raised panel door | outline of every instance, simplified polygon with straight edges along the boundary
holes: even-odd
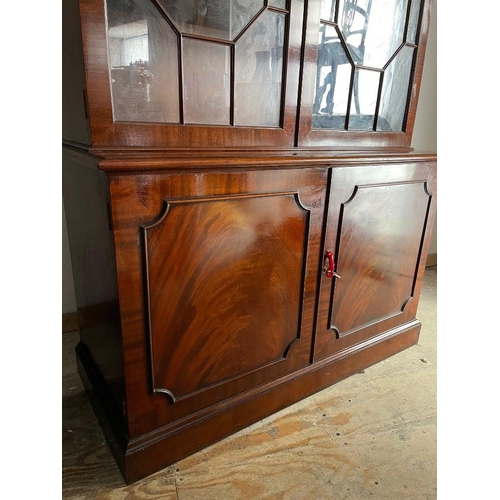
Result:
[[[232,398],[236,398],[311,364],[314,308],[327,171],[311,169],[222,173],[165,174],[112,177],[111,184],[126,376],[130,393],[128,408],[132,433],[140,434],[186,417]]]
[[[166,393],[173,401],[191,396],[198,392],[230,381],[256,370],[262,370],[285,361],[290,355],[291,366],[298,368],[308,362],[308,356],[298,356],[292,346],[301,340],[301,314],[303,285],[307,255],[310,211],[301,205],[296,192],[274,193],[200,198],[196,197],[166,202],[158,221],[143,226],[145,249],[149,321],[148,331],[151,348],[151,373],[154,392]]]
[[[407,164],[401,165],[332,169],[329,209],[324,251],[332,254],[336,273],[323,273],[321,280],[315,359],[347,353],[352,346],[360,345],[385,332],[391,331],[415,320],[421,277],[425,264],[425,258],[433,217],[435,201],[434,170],[428,165]],[[325,258],[325,269],[329,267],[330,261]]]

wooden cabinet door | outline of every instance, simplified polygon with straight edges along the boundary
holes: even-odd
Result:
[[[327,171],[310,169],[286,171],[143,175],[112,178],[112,190],[126,371],[134,388],[130,396],[129,413],[158,416],[154,427],[177,419],[292,373],[311,363],[313,318]]]
[[[325,238],[324,252],[332,252],[338,277],[329,278],[325,273],[321,279],[315,352],[315,360],[332,355],[343,356],[354,346],[361,347],[380,334],[392,335],[416,322],[415,317],[435,209],[435,165],[431,163],[410,163],[397,165],[332,168],[327,228]]]

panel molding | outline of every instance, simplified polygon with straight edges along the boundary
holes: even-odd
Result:
[[[400,337],[413,330],[420,330],[421,324],[417,319],[411,321],[390,329],[360,343],[328,356],[296,371],[266,383],[262,387],[253,388],[233,397],[228,401],[223,401],[157,429],[151,433],[133,439],[129,444],[128,453],[134,453],[149,445],[199,423],[212,416],[221,414],[260,395],[273,390],[281,390],[288,384],[298,380],[305,376],[314,376],[326,369],[332,375],[338,372],[334,368],[339,362],[346,362],[352,366],[353,360],[364,352],[369,351],[381,345],[386,345],[388,341]],[[363,366],[365,369],[374,362]],[[357,372],[353,369],[352,373]]]
[[[310,236],[310,227],[311,209],[301,199],[298,191],[277,191],[277,192],[206,196],[171,199],[163,198],[163,202],[157,217],[151,221],[141,225],[139,230],[143,259],[143,272],[144,302],[148,351],[148,368],[151,394],[163,394],[172,403],[192,397],[207,390],[215,388],[231,381],[279,363],[287,359],[302,337],[301,332],[308,251],[308,244]],[[295,337],[289,342],[280,356],[246,371],[230,377],[225,378],[184,394],[176,395],[174,391],[160,385],[155,379],[155,363],[153,333],[151,309],[150,269],[149,248],[149,234],[166,222],[168,215],[175,206],[212,202],[234,201],[260,198],[279,197],[282,196],[291,197],[297,209],[304,213],[304,245],[302,255],[299,295],[297,332]]]
[[[388,314],[354,327],[346,331],[342,331],[333,322],[336,286],[338,278],[334,278],[331,291],[328,325],[328,329],[334,332],[337,339],[343,338],[353,334],[359,331],[402,314],[407,306],[413,298],[418,280],[418,273],[420,266],[424,242],[428,224],[433,194],[429,191],[427,179],[417,179],[417,180],[392,182],[372,183],[355,185],[352,192],[346,200],[341,204],[337,228],[335,248],[335,263],[339,264],[340,249],[345,212],[345,208],[354,201],[361,189],[370,188],[389,187],[405,185],[416,185],[421,184],[423,189],[424,195],[427,196],[427,202],[415,265],[411,289],[409,294],[402,302],[401,306],[397,309]],[[341,270],[337,271],[341,274]]]

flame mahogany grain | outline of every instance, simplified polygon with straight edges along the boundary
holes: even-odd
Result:
[[[80,374],[114,436],[108,438],[126,482],[135,482],[309,395],[417,343],[421,326],[416,313],[436,208],[436,154],[411,151],[410,145],[421,77],[431,2],[425,1],[404,132],[340,132],[311,129],[319,1],[292,0],[285,34],[282,127],[269,128],[114,122],[111,102],[104,0],[68,0],[64,2],[64,74],[63,191],[70,244],[81,340],[76,349]],[[332,251],[340,278],[328,278],[322,273],[326,251]]]

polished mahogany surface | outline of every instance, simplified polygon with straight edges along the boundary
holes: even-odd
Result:
[[[351,334],[365,326],[385,317],[390,317],[403,311],[413,294],[413,288],[420,250],[420,245],[427,220],[427,213],[431,195],[427,192],[425,180],[412,183],[401,183],[395,182],[366,185],[356,185],[350,197],[340,205],[341,217],[337,231],[337,250],[336,254],[337,272],[342,272],[343,278],[335,281],[331,308],[330,329],[334,330],[339,338]],[[348,307],[355,302],[356,307]]]
[[[329,2],[331,14],[319,12],[328,2],[298,0],[233,2],[207,1],[201,10],[178,0],[68,0],[65,4],[65,32],[75,44],[63,60],[78,62],[80,46],[84,62],[71,77],[66,66],[64,101],[68,103],[63,162],[64,195],[82,337],[77,352],[82,375],[101,402],[117,438],[117,459],[128,482],[142,478],[264,417],[417,342],[421,325],[415,317],[436,206],[436,155],[411,152],[410,144],[421,76],[430,8],[429,1],[404,3],[386,63],[366,66],[378,43],[368,35],[352,47],[348,10],[356,3],[368,16],[371,0]],[[338,116],[322,111],[321,85],[331,64],[324,56],[339,50],[339,37],[343,36],[343,64],[352,74],[348,80],[345,130],[318,127],[320,123],[338,124]],[[378,79],[375,107],[363,112],[367,99],[360,93],[374,76]],[[327,251],[335,262],[335,273],[323,273]],[[373,115],[372,130],[352,130],[367,117]],[[384,100],[392,91],[398,99],[386,106]],[[378,124],[396,122],[393,131]],[[326,36],[318,43],[322,26]]]
[[[114,428],[124,446],[121,457],[127,481],[138,479],[274,411],[417,341],[420,325],[415,315],[435,209],[435,157],[431,155],[350,155],[311,156],[301,169],[293,156],[283,155],[265,159],[247,158],[228,166],[232,156],[198,157],[201,168],[195,169],[197,158],[124,158],[120,155],[102,161],[109,180],[111,223],[102,209],[98,219],[112,228],[118,297],[120,339],[103,349],[94,341],[79,348],[80,361],[105,400],[107,380],[102,375],[109,363],[109,346],[117,359],[122,356],[126,429]],[[344,288],[333,289],[336,278],[327,278],[322,272],[326,250],[333,253]],[[79,176],[68,176],[73,190],[83,189]],[[86,155],[71,150],[72,161]],[[116,407],[109,418],[116,420]]]
[[[356,344],[389,329],[414,319],[429,242],[429,227],[434,218],[436,187],[435,171],[432,163],[415,164],[410,163],[402,165],[332,169],[327,227],[325,237],[325,250],[333,253],[339,278],[322,276],[321,281],[315,349],[315,360],[333,354],[338,354]]]
[[[289,356],[294,359],[294,344],[301,341],[301,312],[303,283],[307,253],[309,210],[301,206],[297,193],[285,192],[186,199],[166,202],[161,216],[151,224],[143,226],[144,231],[152,373],[154,392],[164,392],[174,400],[189,397],[194,393],[284,360]],[[308,362],[307,352],[292,363],[298,367]],[[173,294],[166,295],[166,290],[176,290]]]
[[[126,376],[128,380],[128,405],[131,436],[136,436],[180,419],[307,365],[311,360],[315,294],[327,175],[327,169],[311,169],[128,175],[113,176],[110,180]]]

